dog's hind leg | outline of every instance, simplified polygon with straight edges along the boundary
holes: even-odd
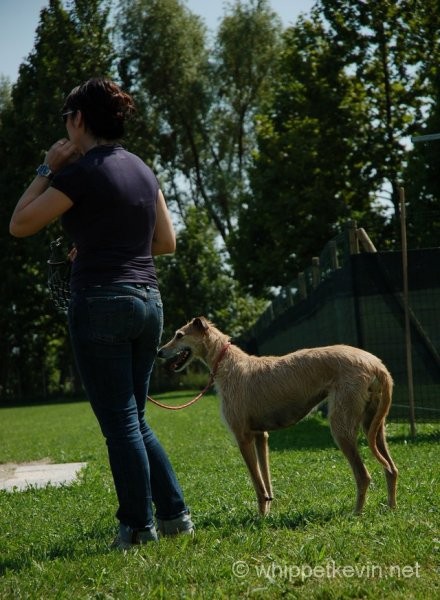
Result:
[[[376,441],[379,452],[383,455],[390,465],[391,471],[384,469],[387,484],[388,494],[388,505],[392,508],[396,508],[397,504],[396,500],[398,471],[392,459],[387,446],[385,434],[385,426],[383,423],[378,432]]]
[[[357,445],[357,436],[358,428],[349,428],[341,422],[340,415],[336,414],[332,414],[330,418],[330,425],[333,436],[337,444],[348,460],[354,475],[357,487],[357,498],[355,508],[355,514],[361,514],[365,502],[366,495],[371,479],[371,478],[360,456]]]
[[[385,459],[389,465],[390,469],[384,467],[384,471],[387,484],[388,498],[388,505],[392,508],[396,508],[397,505],[396,500],[397,486],[398,470],[392,459],[386,442],[385,425],[384,421],[383,421],[376,435],[376,445],[379,452]],[[363,418],[363,428],[367,437],[370,430],[371,424],[375,415],[376,409],[371,407],[365,414]]]
[[[247,466],[256,492],[260,515],[264,515],[268,514],[270,507],[270,497],[266,488],[259,465],[258,460],[254,434],[249,434],[238,439],[237,440],[240,451]]]
[[[256,434],[255,442],[257,454],[257,458],[260,468],[264,483],[270,500],[274,499],[273,498],[273,491],[271,482],[271,478],[269,460],[269,446],[268,442],[269,436],[268,432],[260,432]]]

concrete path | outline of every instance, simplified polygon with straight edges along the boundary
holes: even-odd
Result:
[[[48,460],[44,460],[23,464],[18,464],[12,463],[0,464],[0,489],[11,491],[22,491],[31,486],[33,487],[42,488],[48,485],[57,486],[68,484],[74,481],[79,473],[88,463],[83,462],[60,464],[48,464]]]

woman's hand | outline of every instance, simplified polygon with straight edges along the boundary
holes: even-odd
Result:
[[[37,232],[71,208],[73,203],[67,196],[55,188],[49,187],[50,181],[47,177],[37,176],[25,191],[18,202],[12,215],[10,225],[10,233],[17,237],[26,237]],[[80,152],[77,146],[68,139],[64,138],[54,143],[46,154],[45,162],[54,174],[80,157]]]
[[[69,251],[67,257],[70,262],[73,262],[76,258],[77,254],[77,250],[76,246],[73,246]]]
[[[44,163],[48,165],[53,173],[56,173],[64,167],[69,164],[76,161],[81,155],[78,147],[66,138],[62,138],[53,144],[46,154]]]

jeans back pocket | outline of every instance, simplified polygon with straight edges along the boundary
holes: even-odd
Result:
[[[140,301],[132,296],[124,296],[102,297],[88,297],[87,301],[91,335],[94,340],[104,343],[112,343],[125,342],[131,338],[135,325],[134,321],[135,317],[135,303]]]

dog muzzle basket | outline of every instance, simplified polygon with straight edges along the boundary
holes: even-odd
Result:
[[[47,262],[48,266],[48,288],[50,297],[56,308],[59,312],[66,313],[67,311],[71,295],[70,288],[70,276],[72,263],[66,256],[62,244],[63,237],[60,237],[50,243],[50,254]]]

